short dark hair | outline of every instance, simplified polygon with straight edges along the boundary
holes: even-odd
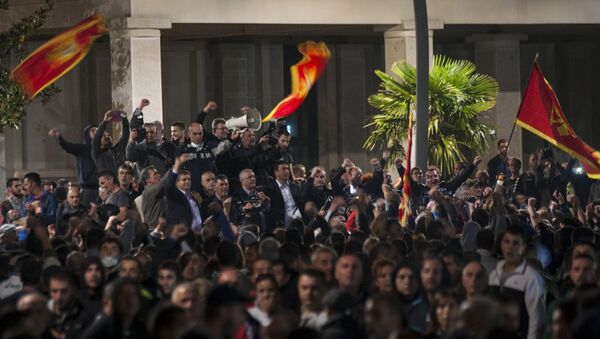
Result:
[[[494,245],[494,235],[492,231],[488,229],[482,229],[477,233],[476,238],[476,244],[478,249],[492,250]]]
[[[113,171],[109,170],[103,170],[98,173],[98,179],[102,177],[109,177],[115,179],[116,177],[115,173]]]
[[[126,170],[130,173],[129,174],[133,175],[133,171],[134,172],[132,167],[126,164],[123,164],[119,166],[118,170]]]
[[[123,246],[117,237],[113,236],[106,236],[102,241],[100,245],[100,247],[107,243],[113,243],[117,244],[120,253],[122,254],[124,251]]]
[[[595,262],[594,258],[589,255],[585,254],[579,254],[577,255],[572,257],[571,259],[571,263],[570,267],[572,267],[574,261],[578,259],[587,259],[591,261],[593,263]]]
[[[9,178],[6,182],[6,188],[10,188],[13,184],[13,182],[18,181],[20,182],[20,179],[15,177],[11,177],[13,178]]]
[[[519,170],[521,169],[522,164],[521,160],[517,157],[514,157],[510,159],[513,160],[515,164],[516,169]]]
[[[266,280],[270,280],[275,286],[278,286],[277,280],[275,278],[273,274],[268,273],[264,274],[259,274],[255,281],[255,286],[259,284],[258,283]]]
[[[220,180],[223,181],[228,180],[228,179],[227,175],[223,174],[219,174],[216,176],[216,180]]]
[[[47,287],[49,287],[52,280],[62,281],[63,282],[67,282],[72,288],[74,287],[74,283],[69,274],[68,274],[61,269],[60,271],[54,272],[48,277],[47,282]]]
[[[504,143],[508,143],[508,141],[506,139],[502,138],[498,140],[497,143],[497,147],[501,147],[499,146]]]
[[[527,236],[525,231],[521,226],[515,225],[509,225],[506,229],[504,233],[502,239],[507,234],[509,234],[521,237],[521,238],[523,240],[523,244],[527,242]]]
[[[191,172],[187,170],[179,170],[179,172],[177,176],[178,178],[183,175],[186,175],[191,176]]]
[[[179,121],[173,123],[172,122],[171,127],[176,127],[180,129],[185,130],[185,124],[183,122]]]
[[[155,166],[151,165],[146,167],[141,171],[140,176],[140,180],[145,184],[148,179],[150,176],[150,172],[152,171],[156,171],[156,170]]]
[[[36,186],[41,186],[41,178],[39,174],[35,172],[30,172],[26,174],[25,173],[24,180],[26,179],[36,184]]]
[[[290,136],[292,135],[286,130],[288,129],[279,129],[277,135],[278,139],[281,135]]]
[[[222,118],[216,118],[212,121],[211,126],[211,128],[214,129],[216,128],[217,124],[226,124],[226,120]]]
[[[273,164],[273,170],[276,171],[280,169],[278,168],[282,165],[288,165],[289,167],[289,163],[287,161],[283,160],[275,160]]]
[[[178,282],[180,279],[180,272],[179,267],[176,261],[172,260],[165,260],[161,262],[160,261],[157,272],[161,270],[169,270],[175,272]]]
[[[326,282],[326,278],[324,273],[320,270],[313,268],[307,268],[300,273],[300,277],[304,275],[318,280],[322,283],[324,284]]]

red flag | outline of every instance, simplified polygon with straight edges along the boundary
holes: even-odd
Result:
[[[517,124],[542,138],[578,159],[581,163],[588,177],[595,179],[600,179],[600,153],[592,148],[580,139],[571,128],[564,115],[562,109],[554,91],[551,86],[545,78],[537,62],[535,62],[529,78],[516,120]]]
[[[58,79],[78,64],[88,53],[94,40],[107,32],[103,17],[96,14],[85,19],[66,31],[52,38],[32,53],[12,71],[12,76],[20,85],[24,93],[30,98],[35,97],[38,93]]]
[[[307,41],[299,45],[298,48],[303,57],[298,63],[290,67],[292,88],[291,93],[276,106],[263,120],[264,123],[272,118],[284,118],[292,114],[302,103],[319,76],[323,72],[331,54],[326,44],[322,42]]]
[[[410,180],[411,162],[412,140],[412,127],[413,123],[412,118],[412,114],[409,113],[408,132],[407,148],[406,159],[406,163],[405,170],[403,176],[403,194],[401,202],[399,208],[399,219],[400,223],[403,227],[407,226],[408,218],[410,214],[410,201],[411,189]]]

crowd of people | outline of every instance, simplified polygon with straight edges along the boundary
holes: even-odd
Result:
[[[48,182],[34,172],[6,181],[6,200],[1,203],[0,252],[0,338],[409,338],[600,338],[600,276],[597,269],[600,219],[600,183],[593,183],[584,197],[571,183],[574,160],[561,165],[548,149],[530,155],[524,172],[520,158],[509,156],[507,140],[498,140],[498,154],[484,167],[478,155],[470,163],[458,162],[453,173],[442,173],[435,165],[410,170],[410,201],[406,226],[398,218],[403,184],[392,180],[390,169],[404,174],[403,159],[375,158],[365,172],[346,158],[338,168],[307,167],[294,161],[289,151],[291,138],[284,121],[274,121],[259,135],[247,128],[228,129],[224,118],[205,125],[206,115],[218,107],[210,101],[191,123],[175,122],[170,127],[170,137],[165,139],[162,122],[144,122],[142,109],[150,103],[145,98],[129,120],[124,112],[108,111],[99,125],[85,127],[82,144],[65,140],[56,128],[48,134],[76,159],[78,181]],[[121,129],[119,142],[114,143],[110,129]]]

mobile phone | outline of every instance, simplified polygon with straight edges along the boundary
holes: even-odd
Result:
[[[117,110],[113,110],[111,113],[112,121],[121,121],[122,117],[122,111]]]

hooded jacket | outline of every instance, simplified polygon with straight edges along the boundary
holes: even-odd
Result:
[[[80,185],[84,188],[90,188],[94,189],[97,188],[97,176],[98,172],[91,153],[92,147],[92,143],[89,134],[90,129],[97,126],[92,124],[85,127],[83,131],[83,143],[72,143],[65,141],[61,135],[58,139],[59,145],[68,153],[74,155],[76,159],[77,172]]]
[[[108,123],[104,121],[99,125],[95,136],[92,142],[91,154],[94,161],[99,172],[110,170],[116,175],[119,166],[125,162],[125,150],[128,142],[130,131],[129,122],[126,118],[122,118],[122,133],[119,142],[115,145],[109,145],[109,147],[105,149],[101,149],[101,139]]]

